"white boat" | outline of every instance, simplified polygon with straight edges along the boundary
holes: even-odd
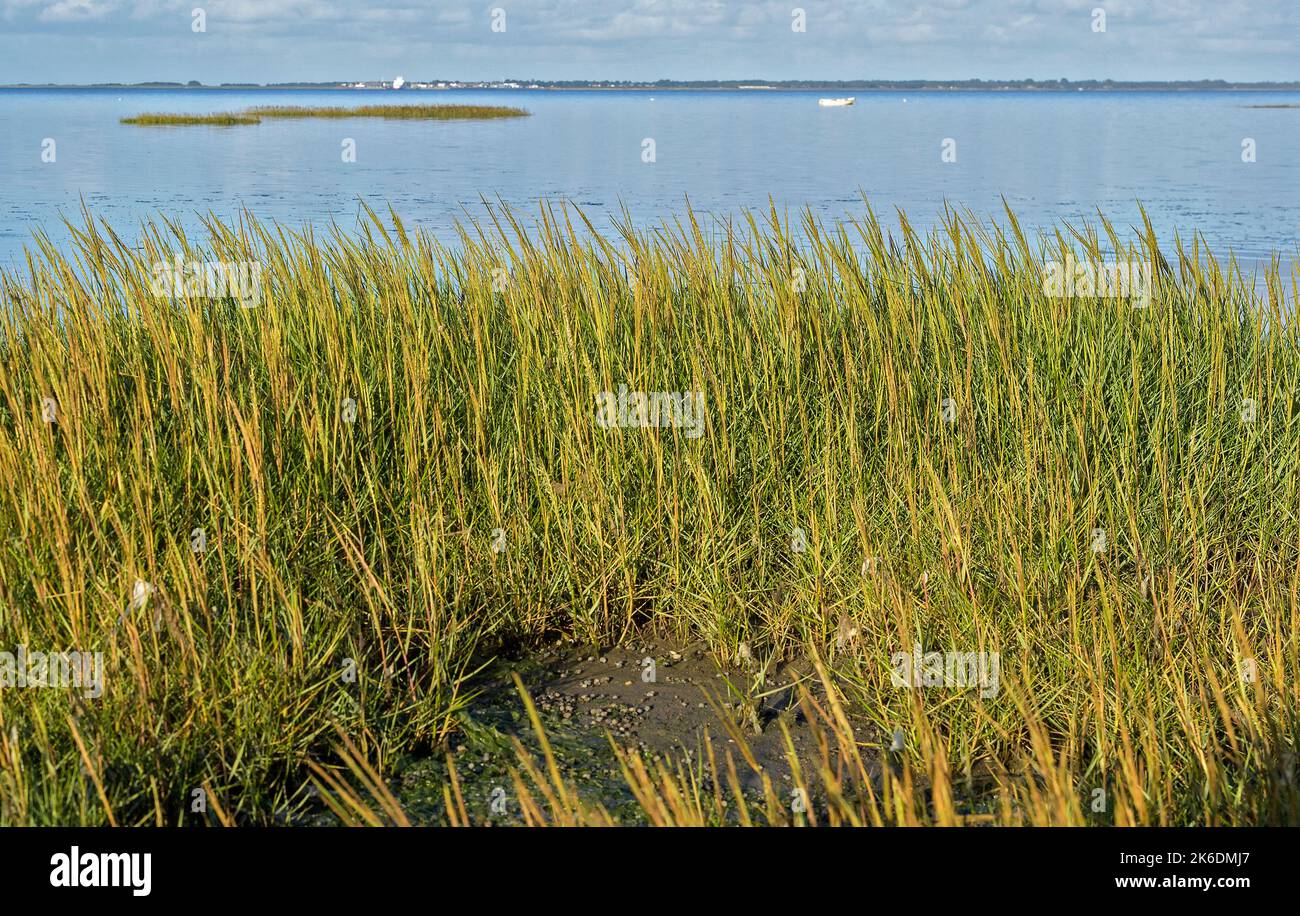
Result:
[[[855,97],[848,97],[846,98],[823,98],[819,99],[819,106],[824,107],[840,107],[853,105],[855,102]]]

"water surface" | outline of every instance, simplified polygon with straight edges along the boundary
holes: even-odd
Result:
[[[947,203],[999,218],[1004,197],[1030,229],[1092,219],[1100,208],[1123,230],[1139,222],[1137,203],[1143,202],[1163,242],[1201,232],[1214,249],[1256,259],[1275,251],[1291,260],[1300,226],[1300,108],[1254,108],[1250,105],[1300,104],[1298,93],[1226,92],[860,92],[853,108],[820,109],[815,91],[214,91],[98,89],[94,90],[0,90],[0,263],[12,264],[37,227],[66,242],[59,218],[76,215],[83,201],[97,214],[126,229],[154,212],[180,214],[196,226],[195,214],[211,210],[228,218],[242,208],[292,224],[355,226],[360,196],[380,207],[391,204],[406,221],[442,234],[467,213],[482,215],[481,196],[535,210],[539,198],[579,202],[597,226],[608,227],[623,204],[643,226],[681,213],[688,198],[697,210],[728,216],[749,208],[808,206],[827,219],[863,212],[862,194],[884,217],[901,207],[916,227],[934,226]],[[149,128],[120,125],[119,118],[145,111],[208,112],[270,104],[347,105],[378,103],[480,103],[518,105],[533,111],[531,118],[477,122],[350,120],[267,121],[258,126]],[[342,162],[342,139],[356,140],[357,162]],[[944,138],[956,140],[956,163],[940,161]],[[45,137],[57,142],[57,162],[40,160]],[[1257,162],[1242,162],[1242,140],[1255,139]],[[654,139],[656,162],[643,162],[644,139]]]

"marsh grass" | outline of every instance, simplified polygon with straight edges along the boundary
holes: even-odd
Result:
[[[1251,824],[1300,821],[1295,769],[1300,590],[1300,364],[1294,303],[1300,276],[1274,262],[1259,285],[1194,241],[1162,252],[1149,224],[1126,246],[1108,224],[1030,240],[1009,212],[997,227],[951,212],[933,233],[887,228],[871,213],[831,225],[772,213],[705,225],[691,213],[654,231],[596,232],[576,208],[544,206],[534,227],[497,206],[447,244],[370,211],[356,232],[291,230],[253,219],[207,220],[200,238],[170,220],[149,222],[132,242],[87,215],[64,251],[41,235],[22,268],[0,274],[0,648],[103,650],[107,689],[98,700],[68,690],[0,687],[0,823],[266,823],[303,805],[313,779],[352,821],[401,822],[382,781],[399,755],[443,752],[468,701],[467,679],[492,652],[562,635],[596,646],[646,630],[703,641],[719,660],[828,659],[825,727],[847,762],[802,777],[832,800],[814,814],[848,823]],[[1152,304],[1044,294],[1043,261],[1122,252],[1156,265]],[[705,392],[706,433],[598,427],[594,394],[628,389]],[[659,822],[712,819],[729,763],[715,759],[712,779],[624,757],[630,783]],[[894,687],[889,660],[917,643],[932,651],[1000,652],[1001,693]],[[175,259],[262,264],[260,304],[150,294],[152,266]],[[520,759],[538,820],[592,820],[540,761],[532,774]],[[837,704],[906,739],[895,754],[843,731]],[[852,772],[870,775],[874,758],[896,775],[834,801]],[[208,814],[192,810],[195,789],[207,790]],[[1090,549],[1094,528],[1108,532],[1104,552]],[[206,530],[206,552],[192,549],[192,529]]]
[[[187,114],[149,113],[121,119],[122,124],[142,126],[187,126],[196,125],[225,126],[259,124],[262,119],[310,119],[379,118],[405,120],[486,120],[529,116],[529,111],[515,107],[471,105],[366,105],[350,107],[320,107],[264,106],[237,113]]]
[[[249,114],[265,118],[287,119],[292,118],[375,118],[421,120],[457,120],[466,119],[477,120],[521,117],[530,115],[527,110],[515,107],[476,105],[364,105],[351,107],[315,107],[267,106],[250,109]]]
[[[246,113],[221,112],[206,114],[182,114],[148,113],[121,119],[121,124],[139,126],[230,126],[256,124],[261,122],[259,117]]]

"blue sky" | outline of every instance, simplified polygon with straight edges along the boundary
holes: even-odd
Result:
[[[0,82],[88,82],[198,79],[207,83],[384,79],[400,73],[410,79],[539,79],[1056,78],[1300,80],[1300,0],[798,0],[730,2],[719,0],[386,0],[0,0]],[[193,32],[191,13],[197,7],[206,12],[206,33]],[[806,10],[806,32],[792,31],[792,10]],[[1092,28],[1095,8],[1106,10],[1106,32]],[[505,32],[491,29],[496,7],[505,10]]]

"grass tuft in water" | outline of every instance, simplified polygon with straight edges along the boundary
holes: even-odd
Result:
[[[191,114],[148,113],[121,119],[122,124],[144,126],[226,126],[260,124],[262,119],[311,119],[378,118],[404,120],[486,120],[529,116],[528,110],[513,107],[470,105],[366,105],[351,107],[318,107],[264,106],[237,113]]]
[[[256,124],[260,123],[260,118],[254,115],[243,113],[222,112],[207,114],[182,114],[146,113],[121,119],[121,124],[139,126],[231,126]]]

